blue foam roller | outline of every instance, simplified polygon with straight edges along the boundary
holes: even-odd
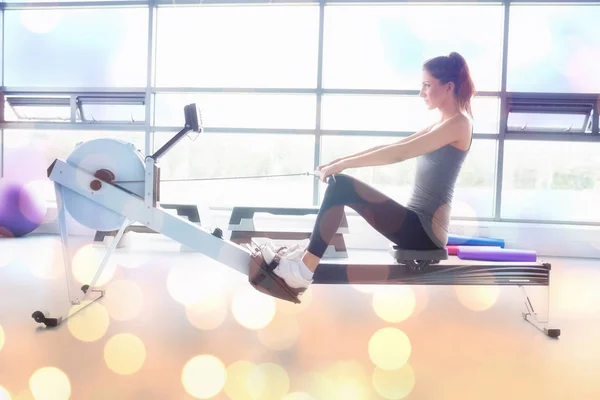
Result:
[[[459,246],[496,246],[501,248],[505,248],[505,241],[502,239],[482,237],[472,237],[457,235],[450,234],[448,237],[448,245]]]

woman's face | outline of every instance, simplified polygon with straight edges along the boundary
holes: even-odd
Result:
[[[422,86],[419,95],[423,98],[425,103],[429,110],[437,109],[441,105],[445,103],[449,96],[451,96],[453,88],[453,83],[449,82],[445,84],[440,83],[440,81],[424,69],[422,77]]]

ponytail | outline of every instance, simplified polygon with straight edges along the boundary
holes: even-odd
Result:
[[[426,61],[422,67],[426,70],[443,84],[450,82],[454,82],[454,90],[460,109],[466,112],[472,117],[471,100],[475,93],[474,84],[471,77],[470,70],[463,56],[456,52],[452,52],[447,56],[439,56]]]

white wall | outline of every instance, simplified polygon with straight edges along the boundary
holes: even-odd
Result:
[[[600,258],[600,226],[587,226],[536,224],[457,221],[451,221],[451,233],[461,235],[492,237],[504,239],[507,248],[513,248],[535,250],[539,256],[595,258]],[[348,220],[350,233],[345,235],[346,244],[350,248],[378,248],[387,250],[388,241],[367,224],[361,217],[349,215]],[[263,215],[256,219],[257,228],[272,227],[276,225],[280,230],[282,225],[288,229],[295,227],[311,230],[315,216],[297,217],[281,217],[269,215]],[[202,223],[212,228],[220,227],[228,238],[228,222],[230,214],[228,212],[200,209]],[[58,227],[56,219],[56,205],[51,205],[48,209],[46,220],[33,234],[58,234]],[[93,236],[94,232],[82,226],[69,217],[68,228],[71,235],[88,235]]]

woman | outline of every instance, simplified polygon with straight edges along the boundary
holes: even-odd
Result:
[[[279,265],[272,271],[300,294],[312,283],[313,275],[327,247],[341,223],[345,206],[352,208],[376,230],[401,248],[419,250],[443,248],[447,243],[451,206],[455,183],[472,141],[472,116],[470,102],[475,92],[468,65],[460,54],[453,52],[447,56],[439,56],[425,62],[423,66],[423,80],[420,95],[430,110],[438,109],[440,113],[439,121],[408,137],[391,144],[379,146],[332,161],[317,168],[323,181],[329,183],[308,246],[295,251],[279,252],[270,245],[260,249],[267,263],[277,256]],[[417,157],[417,168],[413,193],[409,203],[404,206],[355,178],[342,173],[345,169],[386,165],[400,162]]]

